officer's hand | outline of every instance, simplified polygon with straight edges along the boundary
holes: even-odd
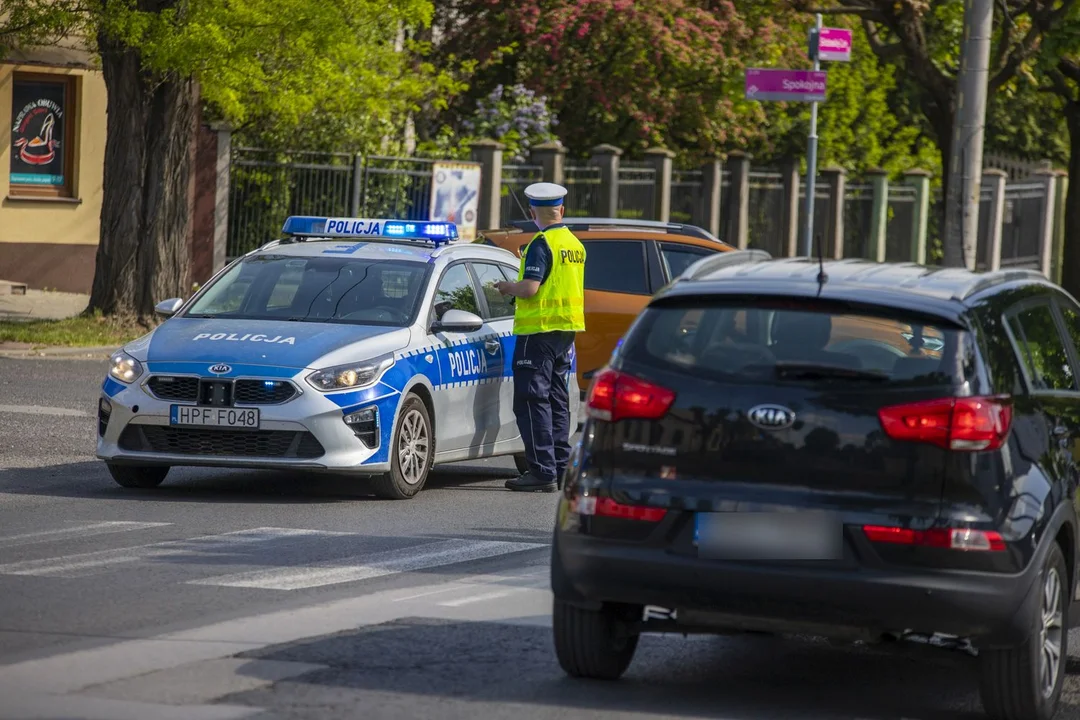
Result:
[[[495,289],[499,291],[503,295],[508,295],[511,283],[508,281],[497,281],[494,285]]]

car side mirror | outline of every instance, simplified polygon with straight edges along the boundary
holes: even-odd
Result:
[[[155,307],[155,312],[159,315],[166,317],[171,317],[181,308],[184,302],[182,298],[171,298],[158,303]]]
[[[433,332],[458,332],[465,333],[477,331],[483,326],[483,320],[476,314],[466,311],[458,309],[450,309],[438,320],[433,323],[431,328]]]

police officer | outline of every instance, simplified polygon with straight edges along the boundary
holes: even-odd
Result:
[[[570,415],[569,378],[575,334],[584,331],[584,284],[585,248],[563,222],[566,188],[552,183],[537,183],[526,187],[525,193],[530,203],[530,213],[539,230],[524,250],[517,282],[504,281],[495,285],[501,293],[515,297],[514,333],[517,337],[513,361],[514,393],[514,410],[525,447],[529,469],[518,478],[507,481],[506,487],[514,491],[551,492],[556,490],[569,458]]]

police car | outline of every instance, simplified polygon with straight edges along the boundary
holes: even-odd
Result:
[[[457,227],[451,223],[290,216],[283,227],[284,236],[230,263],[189,300],[165,300],[156,309],[168,319],[153,331],[113,354],[99,403],[97,453],[120,486],[143,488],[159,486],[173,466],[268,468],[346,473],[369,479],[372,492],[381,497],[403,499],[420,492],[434,464],[515,454],[519,470],[524,470],[524,448],[512,409],[513,303],[494,289],[494,282],[517,278],[519,260],[505,249],[457,242]],[[578,396],[574,369],[569,374],[571,398]]]

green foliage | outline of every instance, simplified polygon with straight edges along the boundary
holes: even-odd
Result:
[[[819,167],[839,165],[855,175],[873,168],[882,168],[894,175],[915,167],[938,173],[940,166],[938,151],[932,140],[924,136],[918,125],[893,109],[897,89],[896,70],[880,62],[870,49],[864,36],[857,30],[853,34],[852,62],[822,62],[822,68],[828,72],[827,101],[819,105]],[[759,157],[799,157],[805,154],[811,111],[807,103],[767,103],[765,109],[769,133],[752,151]],[[853,27],[854,23],[846,18],[831,19],[830,27]],[[809,68],[809,61],[804,57],[799,66]]]

